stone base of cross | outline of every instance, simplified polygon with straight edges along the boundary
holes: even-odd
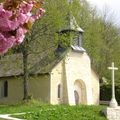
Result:
[[[107,108],[103,110],[103,112],[107,118],[107,120],[120,120],[120,107],[113,108],[109,107],[107,107]]]
[[[112,98],[109,104],[109,105],[111,108],[115,108],[119,105],[118,104],[115,98]]]

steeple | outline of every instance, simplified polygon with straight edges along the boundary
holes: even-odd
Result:
[[[68,20],[69,20],[68,24],[65,28],[60,31],[62,33],[66,33],[70,32],[68,33],[72,34],[70,33],[75,34],[75,38],[72,39],[71,37],[71,47],[74,51],[85,52],[85,50],[86,49],[82,48],[82,38],[84,30],[83,32],[82,28],[80,28],[76,21],[74,16],[72,14],[70,10],[68,14],[69,16]],[[72,0],[68,0],[69,5],[73,4],[72,3]]]

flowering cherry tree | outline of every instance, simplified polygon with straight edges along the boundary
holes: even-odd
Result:
[[[40,6],[40,2],[39,2],[36,0],[5,0],[4,2],[0,3],[0,54],[3,54],[7,52],[9,48],[13,47],[13,46],[21,44],[23,41],[26,33],[31,29],[32,25],[35,21],[41,17],[41,16],[45,11]]]

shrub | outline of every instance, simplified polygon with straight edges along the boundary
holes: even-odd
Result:
[[[100,91],[100,100],[109,101],[111,100],[112,96],[112,88],[111,84],[105,85],[107,84],[103,84],[102,86],[101,84]],[[119,105],[120,105],[120,85],[119,84],[115,86],[115,91],[116,99]]]

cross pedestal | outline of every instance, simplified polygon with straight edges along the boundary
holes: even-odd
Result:
[[[112,70],[112,98],[110,102],[110,107],[115,108],[119,105],[118,104],[115,98],[115,78],[114,80],[115,76],[114,74],[115,70],[118,70],[118,68],[114,67],[114,62],[112,62],[112,66],[107,68],[110,70]]]

